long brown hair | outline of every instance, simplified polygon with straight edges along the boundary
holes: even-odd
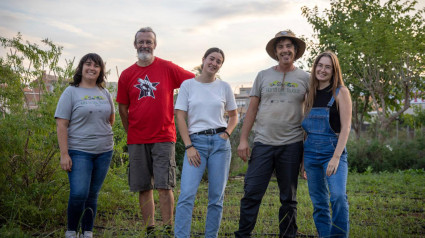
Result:
[[[344,86],[344,83],[342,79],[342,75],[340,66],[339,61],[337,57],[334,53],[330,51],[322,52],[315,60],[311,72],[309,85],[309,89],[307,94],[307,98],[305,102],[305,106],[304,110],[305,114],[309,112],[313,106],[314,101],[319,84],[319,82],[316,77],[316,73],[315,73],[319,60],[323,57],[327,57],[331,59],[333,70],[332,76],[330,82],[332,93],[336,101],[336,89],[341,86]]]

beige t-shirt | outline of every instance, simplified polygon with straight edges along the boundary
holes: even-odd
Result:
[[[308,88],[309,74],[302,70],[297,68],[293,71],[286,73],[284,87],[282,88],[283,73],[275,70],[274,67],[258,72],[250,96],[256,96],[260,98],[260,102],[256,118],[255,131],[256,132],[254,141],[269,145],[284,145],[298,142],[303,140],[303,132],[301,127],[301,123],[303,116],[303,103],[306,92]]]

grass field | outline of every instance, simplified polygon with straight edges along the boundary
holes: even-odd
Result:
[[[425,237],[425,172],[421,170],[410,170],[396,173],[369,173],[363,174],[349,173],[347,191],[350,207],[350,237]],[[95,224],[95,237],[145,237],[145,231],[138,206],[137,194],[129,192],[124,168],[110,170],[99,198],[98,213]],[[265,196],[263,200],[254,233],[254,237],[278,237],[278,217],[279,199],[276,179],[272,178]],[[227,186],[222,223],[219,233],[219,237],[233,237],[233,233],[238,227],[240,199],[243,195],[243,177],[237,176],[230,179]],[[300,180],[298,188],[298,217],[299,237],[317,237],[312,217],[313,210],[308,193],[306,180]],[[192,230],[192,237],[203,237],[207,203],[207,182],[201,182],[193,213]],[[41,230],[30,229],[25,232],[7,229],[0,229],[0,236],[7,237],[17,237],[17,233],[21,237],[39,236],[44,237],[63,237],[66,219],[66,210],[59,227],[46,227]],[[161,220],[158,206],[157,208],[156,221],[160,231]],[[180,191],[176,187],[175,192],[176,202]],[[155,199],[158,199],[155,192]]]
[[[425,237],[425,174],[422,170],[416,171],[410,170],[396,173],[383,173],[349,174],[347,189],[350,207],[350,237]],[[100,199],[99,214],[97,221],[96,233],[108,237],[143,237],[144,231],[139,210],[137,206],[137,196],[129,192],[125,179],[121,182],[116,181],[119,175],[109,177]],[[263,200],[254,233],[255,237],[278,237],[278,222],[277,213],[280,206],[276,179],[272,178],[266,194]],[[243,195],[243,177],[233,177],[229,181],[227,186],[223,216],[219,237],[231,237],[238,226],[240,200]],[[312,205],[308,193],[306,180],[300,180],[298,190],[298,224],[300,237],[313,237],[317,236],[312,217]],[[207,183],[203,182],[199,189],[193,213],[192,228],[192,237],[203,237],[207,203]],[[112,190],[118,189],[109,185],[120,186],[121,196]],[[179,192],[178,187],[175,191],[175,198],[177,202]],[[160,224],[160,217],[157,213],[156,221]],[[120,196],[115,198],[107,195],[114,194]]]

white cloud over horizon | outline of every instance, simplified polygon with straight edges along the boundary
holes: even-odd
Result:
[[[313,33],[312,28],[301,14],[301,6],[312,8],[317,5],[321,11],[330,6],[330,0],[301,0],[297,1],[287,0],[161,0],[156,1],[144,0],[126,0],[118,1],[110,0],[76,1],[54,0],[5,0],[0,2],[0,35],[9,38],[16,36],[19,31],[24,39],[37,44],[46,38],[63,47],[62,61],[74,58],[77,62],[85,53],[96,52],[107,62],[107,69],[112,70],[108,81],[118,81],[116,67],[120,72],[136,61],[136,52],[133,46],[134,33],[141,27],[151,26],[157,34],[158,45],[154,55],[169,60],[189,70],[200,64],[202,56],[207,49],[214,46],[223,49],[226,59],[219,75],[234,87],[242,85],[247,86],[251,85],[260,70],[273,66],[275,62],[265,52],[266,43],[280,30],[291,29],[298,35],[311,37]],[[0,56],[4,53],[0,50]]]

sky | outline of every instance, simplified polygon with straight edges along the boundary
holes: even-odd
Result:
[[[125,69],[137,61],[137,55],[133,44],[135,32],[142,27],[149,26],[157,33],[157,45],[154,55],[173,62],[188,70],[200,65],[204,52],[211,47],[219,47],[225,52],[225,61],[219,73],[220,77],[230,83],[236,93],[239,86],[250,87],[259,71],[275,65],[275,61],[268,56],[265,50],[266,43],[279,31],[290,29],[298,36],[302,35],[311,38],[313,34],[313,30],[301,13],[301,8],[305,6],[312,8],[317,5],[320,11],[330,7],[330,0],[165,0],[72,0],[0,0],[0,36],[11,38],[20,32],[24,40],[41,44],[41,40],[47,38],[56,44],[64,47],[61,59],[62,66],[65,66],[65,59],[75,59],[75,66],[84,54],[92,52],[99,54],[106,63],[106,68],[111,70],[108,81],[118,81],[118,75]],[[307,54],[296,64],[305,64]],[[4,49],[0,49],[0,55],[5,55]]]

